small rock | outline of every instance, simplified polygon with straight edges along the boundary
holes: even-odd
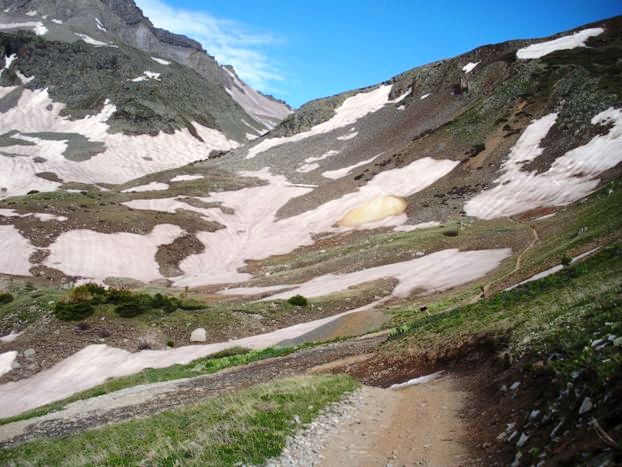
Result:
[[[29,359],[34,357],[36,353],[36,352],[34,349],[30,348],[24,351],[24,356]]]
[[[517,390],[521,383],[518,381],[516,382],[515,382],[511,385],[509,389],[512,391]]]
[[[207,339],[207,333],[205,329],[203,328],[198,328],[194,330],[193,330],[190,336],[190,341],[193,342],[205,342]]]
[[[616,347],[622,347],[622,336],[618,336],[620,337],[616,337],[613,341],[613,345]]]
[[[600,338],[593,341],[592,340],[591,347],[593,348],[597,347],[606,342],[607,342],[607,339],[603,338]]]
[[[496,440],[500,442],[504,442],[505,441],[507,437],[507,433],[505,432],[501,432],[496,438]]]
[[[540,410],[532,410],[529,415],[529,419],[532,420],[536,419],[540,416],[541,412]]]
[[[517,431],[513,431],[512,433],[507,440],[509,442],[511,442],[514,438],[518,436],[518,432]]]
[[[593,403],[589,397],[585,397],[579,409],[579,413],[580,415],[590,411],[593,407]]]
[[[302,422],[302,421],[299,415],[295,415],[294,418],[295,423],[297,424],[301,424]]]
[[[519,451],[518,451],[515,456],[513,463],[511,465],[512,467],[516,467],[520,466],[520,461],[522,457],[522,453]]]
[[[523,432],[520,436],[518,442],[517,440],[516,447],[518,448],[522,448],[527,442],[529,438],[530,437]]]
[[[503,384],[500,389],[500,391],[505,392],[509,391],[508,390],[507,386],[504,384]]]

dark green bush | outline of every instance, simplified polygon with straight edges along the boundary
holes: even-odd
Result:
[[[457,229],[449,229],[442,232],[443,235],[449,237],[456,237],[460,234],[459,233]]]
[[[7,304],[13,301],[14,299],[13,295],[11,293],[5,292],[4,293],[0,293],[0,305]]]
[[[63,302],[56,303],[54,314],[58,319],[66,321],[76,321],[84,319],[93,314],[95,310],[93,306],[88,302],[67,303]]]
[[[144,313],[150,309],[144,302],[139,300],[134,301],[130,301],[116,305],[115,311],[119,316],[127,318],[135,317],[140,315]]]
[[[107,292],[106,296],[107,298],[107,303],[118,304],[126,302],[132,300],[134,294],[129,290],[123,289],[110,288]]]
[[[291,297],[286,301],[291,305],[298,306],[303,307],[307,306],[308,302],[307,298],[301,295],[296,295]]]
[[[179,302],[179,308],[186,311],[200,310],[206,308],[206,305],[202,303],[195,300],[184,300]]]
[[[175,297],[170,297],[157,293],[151,300],[151,307],[161,309],[167,313],[171,313],[178,309],[181,305],[180,300]]]

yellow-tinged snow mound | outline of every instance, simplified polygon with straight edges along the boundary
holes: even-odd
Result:
[[[338,222],[338,225],[344,227],[352,227],[383,220],[383,219],[403,213],[407,207],[407,203],[402,197],[388,195],[380,196],[366,202],[351,210]]]

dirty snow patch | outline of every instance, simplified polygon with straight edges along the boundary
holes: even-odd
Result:
[[[202,175],[197,175],[199,174],[195,175],[178,175],[174,177],[169,181],[172,182],[192,181],[196,180],[202,179],[205,177]]]
[[[4,375],[12,370],[12,365],[15,360],[17,356],[17,351],[11,351],[0,354],[0,376]]]
[[[435,380],[442,376],[445,373],[442,369],[441,371],[431,374],[423,376],[418,377],[402,383],[390,385],[389,389],[398,389],[406,387],[420,384],[424,384]]]
[[[151,182],[151,183],[139,186],[126,189],[121,192],[125,193],[140,192],[157,191],[161,191],[169,189],[169,184],[158,182]]]
[[[374,267],[350,273],[338,274],[332,273],[317,277],[307,282],[293,286],[289,285],[282,287],[296,287],[288,291],[271,296],[262,300],[286,299],[298,293],[306,297],[318,297],[344,291],[368,282],[389,278],[394,278],[399,282],[392,292],[391,297],[404,298],[416,289],[422,289],[429,293],[440,291],[467,283],[485,275],[497,267],[503,260],[511,255],[511,249],[463,251],[456,249],[448,249],[406,261]],[[268,288],[254,287],[225,289],[219,293],[225,295],[255,295],[274,291],[274,285]]]
[[[358,134],[359,133],[355,131],[351,131],[351,132],[339,137],[337,137],[337,140],[344,141],[346,141],[355,138]]]
[[[142,75],[136,78],[130,80],[130,81],[135,82],[141,82],[147,80],[153,79],[158,81],[161,80],[161,74],[156,72],[146,71],[142,74]]]
[[[163,65],[167,66],[171,64],[171,62],[166,60],[151,56],[153,57],[150,58],[156,62],[162,65]]]
[[[440,226],[440,223],[436,221],[430,221],[428,222],[424,222],[412,225],[401,225],[394,228],[394,231],[399,232],[408,232],[416,230],[429,228],[436,227]]]
[[[476,63],[470,62],[465,65],[464,65],[462,69],[465,74],[467,74],[471,72],[480,62],[474,62]]]
[[[90,45],[92,45],[96,47],[111,47],[115,48],[118,46],[99,41],[85,34],[79,33],[74,33],[74,34],[86,43]]]
[[[96,25],[98,29],[104,32],[108,32],[107,31],[106,29],[98,18],[95,18]]]
[[[384,153],[379,154],[371,158],[343,168],[330,171],[326,171],[321,174],[323,177],[335,180],[342,178],[350,174],[353,170],[357,168],[368,164],[372,162]]]
[[[35,252],[35,249],[27,239],[23,237],[13,225],[2,225],[0,228],[0,251],[5,252],[5,254],[0,255],[0,273],[12,275],[31,276],[29,270],[32,266],[29,261],[30,255]],[[11,252],[11,254],[6,254],[6,252]]]
[[[521,213],[538,207],[567,205],[591,193],[599,184],[598,175],[622,162],[622,110],[610,108],[593,117],[591,121],[592,125],[603,124],[614,124],[608,133],[596,136],[589,142],[568,152],[554,161],[551,167],[543,173],[521,171],[523,164],[538,158],[544,151],[540,144],[557,120],[557,114],[553,113],[536,120],[527,127],[511,151],[508,158],[501,167],[502,175],[496,180],[497,186],[474,197],[465,204],[465,210],[468,215],[484,219],[489,219]]]
[[[0,337],[0,342],[5,343],[9,343],[15,341],[21,334],[21,332],[11,332],[10,334]]]
[[[516,56],[520,59],[537,59],[556,51],[561,50],[566,50],[581,47],[585,47],[585,43],[590,37],[594,37],[603,33],[605,29],[598,27],[600,28],[591,28],[579,31],[571,35],[562,37],[549,41],[530,45],[517,51]]]
[[[293,142],[299,141],[312,136],[327,133],[340,128],[353,124],[358,120],[369,114],[377,111],[387,104],[392,85],[382,85],[370,91],[357,94],[346,99],[335,111],[335,115],[330,119],[313,127],[309,130],[291,136],[270,138],[264,140],[249,149],[247,154],[246,159],[251,159],[264,152],[274,147]]]
[[[47,33],[48,29],[44,25],[42,22],[26,22],[22,23],[10,23],[0,24],[0,30],[21,29],[31,29],[37,35],[41,36]]]

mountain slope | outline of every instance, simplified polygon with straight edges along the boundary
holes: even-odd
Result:
[[[12,155],[31,156],[19,160],[3,160],[3,179],[0,185],[5,195],[52,189],[63,181],[86,183],[118,183],[149,173],[205,158],[213,151],[227,150],[265,132],[291,111],[286,105],[262,96],[240,81],[230,67],[222,67],[194,41],[153,27],[132,1],[109,2],[89,1],[40,2],[2,1],[0,17],[0,59],[3,69],[0,75],[0,115],[3,131],[2,142],[4,159]],[[72,167],[72,162],[84,162],[99,155],[104,164],[82,164]],[[36,122],[26,120],[23,111],[39,115]],[[65,140],[66,149],[47,152],[51,145],[61,146]],[[50,173],[46,180],[35,173]],[[174,149],[174,154],[166,153],[165,148]],[[38,164],[32,159],[47,160]],[[147,134],[154,138],[140,138]]]

